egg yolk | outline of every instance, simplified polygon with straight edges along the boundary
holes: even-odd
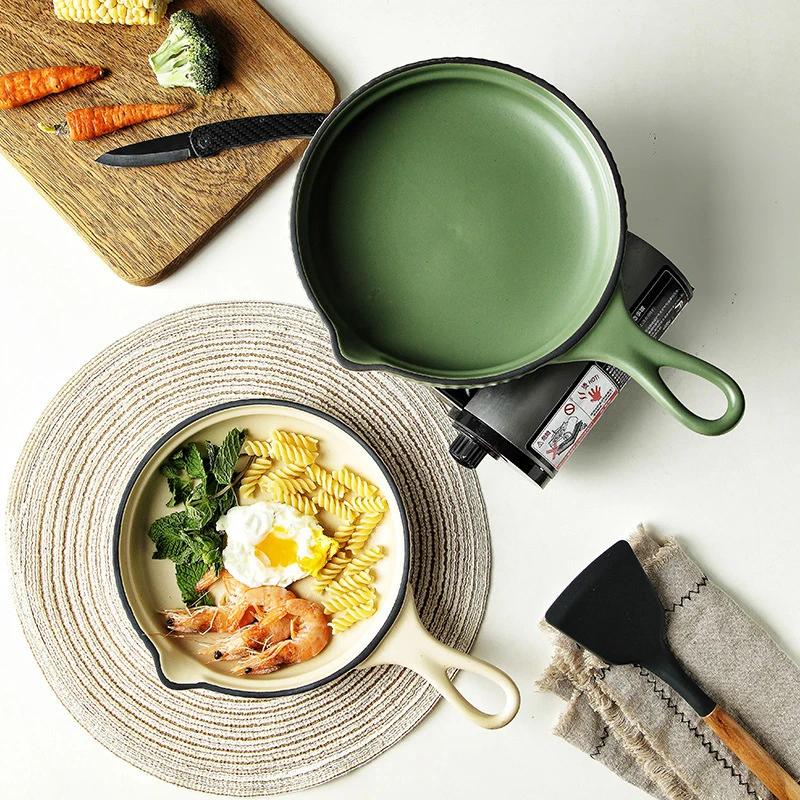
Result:
[[[254,548],[267,558],[270,566],[279,567],[287,567],[297,562],[297,542],[287,534],[286,529],[281,526],[276,526],[269,531],[265,538]]]

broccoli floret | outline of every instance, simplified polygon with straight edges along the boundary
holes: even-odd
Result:
[[[149,56],[149,61],[156,75],[159,84],[165,88],[182,87],[190,87],[201,95],[207,95],[217,87],[219,78],[219,51],[213,35],[205,23],[198,15],[186,10],[180,10],[171,15],[169,35],[155,53]]]

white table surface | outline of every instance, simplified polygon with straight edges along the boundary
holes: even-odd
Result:
[[[757,3],[729,0],[690,2],[583,0],[573,2],[418,0],[393,3],[370,0],[269,0],[268,7],[335,74],[344,95],[382,71],[414,60],[447,55],[478,56],[516,64],[553,82],[586,110],[611,146],[624,181],[631,229],[667,254],[690,277],[697,294],[667,339],[720,365],[741,380],[749,406],[742,424],[730,435],[710,440],[683,430],[637,387],[627,388],[555,481],[544,492],[507,465],[487,459],[479,469],[492,526],[495,565],[487,613],[474,653],[497,663],[517,680],[522,692],[522,711],[507,728],[493,733],[474,728],[443,703],[399,745],[351,775],[302,795],[312,798],[478,796],[594,797],[598,800],[644,797],[598,764],[551,735],[562,701],[534,691],[533,683],[548,661],[548,645],[535,627],[548,604],[584,565],[641,521],[658,534],[674,534],[715,580],[730,591],[800,661],[798,478],[798,372],[798,187],[800,183],[800,62],[796,55],[800,8],[794,1]],[[289,170],[181,270],[156,288],[133,288],[117,278],[9,164],[0,158],[0,262],[4,265],[0,322],[3,376],[0,471],[3,502],[17,454],[43,408],[63,383],[96,352],[140,325],[188,305],[241,298],[308,304],[294,271],[288,235],[288,210],[295,169]],[[0,572],[2,615],[0,778],[3,797],[189,798],[195,794],[149,777],[108,752],[70,717],[39,673],[11,607],[7,569]],[[678,375],[674,383],[702,408],[716,408],[703,390]],[[465,680],[472,697],[489,702],[495,695]]]

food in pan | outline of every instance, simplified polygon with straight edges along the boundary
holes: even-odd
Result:
[[[154,559],[170,559],[175,563],[176,581],[181,592],[183,602],[189,606],[207,603],[209,599],[200,581],[210,568],[217,575],[223,567],[223,537],[216,529],[217,520],[238,502],[235,488],[242,478],[244,471],[235,472],[245,434],[245,430],[233,428],[219,446],[207,441],[201,448],[193,441],[174,451],[159,468],[170,490],[169,509],[181,505],[182,509],[155,520],[149,528],[148,535],[155,545]]]
[[[67,113],[64,121],[51,125],[39,124],[39,128],[45,132],[67,137],[74,141],[89,140],[141,122],[164,117],[184,111],[187,107],[182,104],[131,104],[127,105],[81,108]]]
[[[71,88],[97,80],[106,73],[100,66],[53,66],[40,69],[33,69],[11,73],[0,76],[0,109],[9,109],[21,106],[49,95],[62,92]]]
[[[210,588],[218,579],[224,584],[226,593],[225,602],[218,607],[204,607],[166,612],[166,627],[171,634],[176,635],[217,633],[224,634],[211,645],[213,659],[233,662],[232,669],[235,674],[268,674],[285,665],[303,662],[317,655],[329,643],[332,633],[327,617],[319,604],[302,599],[289,590],[276,586],[265,586],[253,589],[236,580],[227,570],[223,569],[218,577],[211,569],[201,583],[201,588]]]
[[[176,562],[176,578],[188,608],[164,611],[170,635],[200,635],[213,639],[229,635],[208,645],[216,660],[232,661],[235,674],[263,674],[317,655],[330,637],[375,614],[378,602],[372,567],[386,555],[383,546],[367,544],[389,506],[376,488],[345,466],[333,472],[318,461],[324,458],[318,439],[291,431],[275,430],[266,439],[245,439],[245,431],[232,429],[221,445],[189,443],[171,455],[160,469],[169,484],[172,506],[183,503],[185,508],[153,522],[149,535],[156,545],[155,558],[170,558]],[[315,579],[311,588],[322,600],[321,606],[287,589],[308,576]],[[218,605],[212,605],[210,590],[215,586],[224,592]],[[316,629],[323,624],[327,638]]]
[[[58,19],[67,21],[108,24],[115,23],[129,25],[154,25],[161,21],[165,13],[169,0],[53,0],[55,14]]]
[[[251,587],[273,585],[284,587],[318,572],[338,549],[337,541],[326,536],[317,520],[284,503],[258,501],[253,504],[233,507],[217,521],[217,529],[226,534],[227,542],[222,554],[225,567],[235,578]]]
[[[170,32],[156,52],[149,56],[149,62],[160,85],[165,88],[188,87],[201,95],[207,95],[217,88],[219,80],[219,50],[213,34],[201,17],[189,11],[180,10],[170,15]]]
[[[333,473],[334,479],[347,488],[353,491],[355,495],[365,497],[370,497],[374,495],[378,492],[377,488],[368,483],[362,478],[345,467],[344,467]]]
[[[255,457],[246,469],[242,478],[239,489],[239,495],[241,499],[252,498],[259,488],[260,481],[272,465],[272,459],[267,456],[258,455],[246,449],[246,453]]]

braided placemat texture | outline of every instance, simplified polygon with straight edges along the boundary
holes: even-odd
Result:
[[[444,643],[468,651],[479,629],[488,593],[490,569],[489,531],[483,501],[475,474],[459,468],[447,454],[450,424],[431,390],[382,373],[350,373],[333,362],[328,336],[313,312],[291,306],[250,302],[200,306],[167,316],[119,340],[88,363],[57,395],[39,420],[20,457],[9,494],[7,522],[15,602],[28,642],[48,682],[74,718],[106,748],[144,771],[181,786],[212,793],[247,796],[272,794],[309,788],[344,774],[377,756],[412,730],[436,704],[439,694],[412,672],[395,666],[353,671],[319,689],[287,698],[243,699],[205,690],[170,691],[158,681],[151,657],[126,618],[113,581],[111,546],[114,518],[121,495],[135,466],[159,437],[195,412],[226,401],[257,397],[292,400],[319,408],[346,422],[370,443],[386,463],[407,503],[412,545],[411,582],[423,622]]]

